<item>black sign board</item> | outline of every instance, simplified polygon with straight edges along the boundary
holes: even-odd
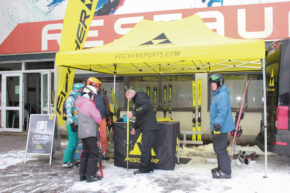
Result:
[[[54,142],[55,138],[57,138],[60,146],[60,140],[58,131],[55,130],[56,116],[53,114],[31,114],[30,117],[28,134],[27,138],[26,151],[26,157],[27,159],[27,154],[46,155],[50,155],[50,163],[48,164],[51,164],[51,160],[53,147],[55,143]],[[25,161],[26,163],[26,158]]]

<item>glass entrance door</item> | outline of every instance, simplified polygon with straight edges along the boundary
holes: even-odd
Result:
[[[41,114],[52,114],[53,112],[52,94],[52,92],[54,85],[52,80],[53,80],[51,76],[52,74],[50,70],[47,71],[42,73],[41,74],[41,110]]]
[[[23,115],[22,117],[23,109],[23,75],[20,73],[15,73],[11,74],[2,74],[2,89],[1,96],[2,94],[1,109],[1,127],[2,131],[17,132],[22,132],[23,130]]]

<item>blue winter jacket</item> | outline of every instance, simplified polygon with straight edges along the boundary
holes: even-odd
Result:
[[[79,95],[77,94],[72,90],[69,94],[69,96],[66,101],[65,106],[66,104],[67,118],[67,124],[70,124],[75,123],[77,126],[78,122],[78,109],[75,105],[75,102]]]
[[[231,109],[230,102],[229,93],[229,89],[224,85],[219,89],[213,92],[214,97],[211,102],[210,109],[210,128],[211,132],[212,132],[214,128],[214,124],[219,124],[221,127],[221,133],[226,133],[231,131],[235,129],[235,127]]]

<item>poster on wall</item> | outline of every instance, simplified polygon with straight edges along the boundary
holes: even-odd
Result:
[[[59,139],[59,135],[58,130],[55,129],[56,116],[53,114],[32,114],[30,115],[29,128],[27,137],[26,152],[26,157],[25,162],[26,164],[27,154],[42,155],[49,155],[50,157],[50,165],[51,163],[52,151],[53,149],[55,137],[55,133],[57,133]]]

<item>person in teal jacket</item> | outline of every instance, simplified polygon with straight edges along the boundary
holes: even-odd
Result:
[[[218,74],[210,75],[209,82],[211,83],[211,87],[213,91],[213,98],[210,105],[210,130],[213,135],[213,143],[214,149],[217,155],[217,159],[218,167],[211,170],[213,178],[231,178],[231,168],[229,155],[227,149],[228,132],[230,132],[235,129],[235,127],[231,109],[229,94],[229,90],[224,84],[224,79],[222,75]]]
[[[81,91],[85,85],[82,83],[75,83],[73,86],[73,90],[70,92],[68,97],[64,105],[66,105],[67,116],[67,120],[66,125],[68,133],[68,143],[67,147],[64,152],[63,163],[63,167],[68,168],[77,167],[78,165],[75,161],[75,154],[76,148],[79,142],[78,134],[77,130],[78,126],[78,111],[76,105],[75,107],[75,103],[78,97],[81,96]]]

